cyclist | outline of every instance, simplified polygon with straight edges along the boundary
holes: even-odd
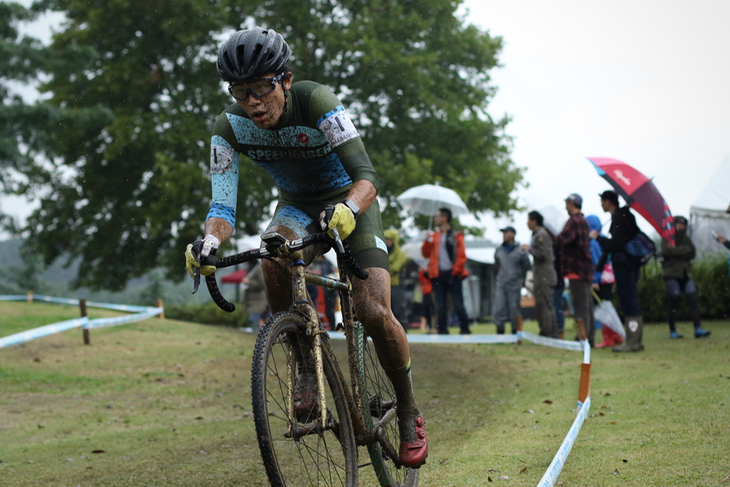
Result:
[[[400,438],[399,460],[407,467],[418,467],[425,463],[428,447],[424,421],[413,396],[408,342],[404,330],[391,312],[389,263],[377,198],[378,179],[358,132],[339,99],[326,86],[310,81],[294,82],[289,62],[290,48],[282,36],[273,30],[256,27],[236,32],[219,48],[217,70],[235,101],[216,120],[211,141],[212,205],[205,223],[203,240],[189,245],[186,254],[186,266],[191,277],[200,260],[232,236],[234,230],[240,155],[246,156],[269,173],[278,187],[279,199],[274,216],[266,232],[277,232],[290,240],[326,229],[332,236],[335,228],[342,239],[346,239],[358,263],[370,273],[367,280],[353,279],[353,297],[357,316],[373,340],[379,359],[395,390]],[[272,313],[287,310],[292,303],[290,279],[271,262],[263,261],[267,296]],[[295,405],[311,405],[316,399],[312,374],[299,373],[295,395]],[[202,266],[200,273],[207,276],[216,270],[211,266]],[[203,246],[198,256],[193,250]],[[310,262],[314,254],[304,257]]]

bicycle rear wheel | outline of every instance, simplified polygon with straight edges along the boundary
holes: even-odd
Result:
[[[380,485],[384,487],[414,487],[418,485],[419,469],[406,468],[397,466],[394,460],[398,455],[400,440],[396,414],[396,397],[392,384],[381,366],[373,345],[364,332],[362,325],[358,323],[355,330],[358,335],[357,343],[361,346],[357,353],[360,364],[360,381],[362,385],[363,406],[366,426],[371,429],[378,423],[380,437],[378,441],[367,445],[371,461]]]
[[[260,333],[255,346],[252,368],[252,401],[255,424],[262,458],[271,486],[340,486],[353,487],[357,485],[357,450],[351,421],[342,384],[339,380],[330,356],[323,352],[323,365],[326,381],[327,425],[323,426],[317,411],[301,422],[291,415],[289,403],[294,376],[303,368],[301,357],[312,353],[312,339],[302,333],[304,323],[302,317],[282,311],[269,318]]]

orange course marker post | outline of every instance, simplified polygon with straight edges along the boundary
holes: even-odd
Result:
[[[590,375],[591,363],[581,363],[581,373],[580,380],[578,401],[583,404],[590,394]],[[585,343],[587,340],[587,334],[585,328],[584,320],[580,318],[576,319],[576,323],[580,340]]]

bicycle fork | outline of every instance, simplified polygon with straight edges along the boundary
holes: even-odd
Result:
[[[319,425],[309,426],[295,426],[294,403],[294,394],[297,376],[296,361],[293,355],[288,358],[288,391],[287,404],[289,415],[292,419],[289,423],[289,434],[295,438],[321,430],[330,429],[327,403],[322,348],[321,328],[319,324],[319,317],[312,305],[306,287],[306,281],[305,262],[300,259],[292,259],[292,281],[293,305],[291,310],[305,317],[306,327],[304,331],[307,336],[313,336],[313,350],[315,371],[317,379],[317,387],[320,418]],[[289,352],[293,354],[293,349]]]

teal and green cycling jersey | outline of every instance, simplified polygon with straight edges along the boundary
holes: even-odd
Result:
[[[378,179],[360,136],[342,104],[333,92],[325,86],[311,81],[300,81],[293,84],[287,95],[286,108],[277,129],[260,129],[237,104],[231,105],[217,118],[211,141],[211,171],[213,202],[207,218],[223,218],[235,228],[237,195],[239,174],[239,156],[243,155],[267,171],[278,187],[280,199],[274,222],[292,227],[299,233],[318,218],[314,210],[321,211],[325,205],[343,201],[355,181],[368,180],[378,189]],[[351,243],[365,239],[353,252],[376,248],[384,250],[383,238],[378,205],[374,204],[367,218],[359,218],[355,234],[350,239]]]

